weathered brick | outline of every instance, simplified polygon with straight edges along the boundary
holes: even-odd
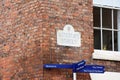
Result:
[[[93,27],[92,0],[1,0],[0,3],[0,80],[72,80],[73,76],[72,75],[72,70],[60,69],[61,70],[53,69],[43,69],[43,64],[48,63],[72,63],[77,62],[84,59],[85,60],[90,64],[90,63],[94,63],[98,64],[105,65],[108,71],[118,71],[120,70],[119,66],[119,62],[102,61],[96,60],[92,60],[92,54],[94,50],[93,43]],[[77,48],[73,47],[69,47],[61,46],[57,45],[57,35],[56,37],[57,30],[62,30],[63,28],[66,24],[72,24],[76,32],[81,32],[81,47]],[[78,73],[78,80],[90,80],[90,78],[89,74]],[[116,69],[116,70],[111,69],[113,68]]]

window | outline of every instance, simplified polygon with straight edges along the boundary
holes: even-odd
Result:
[[[105,60],[120,61],[120,0],[93,0],[93,6],[94,4],[93,11],[94,31],[94,51],[92,55],[92,58],[95,59]]]
[[[117,17],[118,17],[117,13],[117,9],[104,8],[98,7],[94,7],[93,10],[93,20],[94,24],[93,22],[94,26],[94,47],[95,49],[104,50],[115,51],[119,51],[119,48],[118,41],[120,41],[118,38],[118,37],[120,34],[117,32],[119,32],[118,27],[118,22],[117,24],[118,20]]]

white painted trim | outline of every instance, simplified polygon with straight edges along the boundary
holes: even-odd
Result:
[[[111,51],[99,50],[94,50],[94,53],[92,55],[93,59],[97,59],[108,60],[116,61],[120,61],[120,52],[115,51]]]
[[[120,7],[116,7],[104,5],[97,4],[93,4],[93,6],[98,7],[107,8],[111,9],[115,9],[120,10]]]
[[[100,74],[96,73],[98,74],[94,73],[90,73],[91,80],[120,80],[120,73],[116,72],[105,72],[104,74]]]
[[[113,8],[120,9],[120,0],[93,0],[93,5],[95,5],[99,6],[97,5],[109,8]]]

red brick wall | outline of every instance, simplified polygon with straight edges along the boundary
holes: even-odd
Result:
[[[58,70],[54,69],[43,69],[43,64],[48,63],[70,63],[77,62],[81,60],[86,60],[88,64],[91,62],[91,55],[93,51],[93,37],[92,6],[92,0],[4,0],[0,1],[0,80],[72,80],[72,70],[62,69]],[[82,38],[81,44],[82,44],[80,48],[72,47],[66,47],[60,46],[56,44],[56,34],[57,30],[62,30],[63,28],[66,24],[72,24],[76,32],[81,32],[81,40]],[[89,74],[78,73],[78,80],[90,80]]]
[[[43,76],[42,59],[41,45],[42,41],[42,25],[41,20],[42,20],[41,16],[42,10],[40,7],[42,5],[41,1],[37,0],[1,0],[0,3],[0,80],[38,80],[43,80]]]
[[[92,1],[90,0],[53,0],[49,1],[44,1],[45,11],[46,13],[43,14],[44,18],[43,29],[43,40],[42,44],[43,44],[42,48],[43,58],[44,59],[43,63],[70,63],[77,62],[84,59],[85,61],[86,59],[87,63],[90,63],[91,59],[91,54],[93,51],[93,38],[92,13]],[[66,47],[57,45],[56,38],[57,29],[58,30],[62,30],[63,28],[66,24],[70,24],[74,26],[75,31],[80,32],[81,32],[81,40],[82,38],[81,45],[82,43],[81,47],[78,48],[74,47]],[[70,70],[62,69],[58,70],[54,69],[44,69],[44,80],[72,80],[72,71]],[[78,80],[90,80],[89,75],[87,74],[80,74],[79,72],[78,76],[79,74]]]

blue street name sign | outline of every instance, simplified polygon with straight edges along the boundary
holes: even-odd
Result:
[[[60,70],[60,68],[67,69],[72,69],[74,73],[75,72],[79,72],[90,73],[104,73],[105,69],[104,68],[106,67],[99,65],[84,65],[87,63],[83,60],[77,63],[69,64],[44,64],[44,66],[42,67],[47,68],[57,68],[55,69],[59,68]]]
[[[76,64],[75,66],[76,70],[77,71],[83,68],[84,68],[85,64],[86,64],[85,60],[83,60],[77,63]]]
[[[72,69],[73,67],[73,65],[71,64],[46,64],[42,67],[47,68],[61,68]]]
[[[84,68],[77,71],[78,72],[91,73],[104,73],[105,69],[105,67],[104,66],[96,65],[86,65]]]
[[[72,69],[73,71],[73,80],[74,80],[78,79],[76,78],[76,74],[77,72],[90,73],[104,73],[104,66],[96,65],[84,65],[87,63],[83,60],[77,63],[69,64],[46,64],[42,67],[45,68],[57,68],[55,69],[59,68],[68,69]]]

